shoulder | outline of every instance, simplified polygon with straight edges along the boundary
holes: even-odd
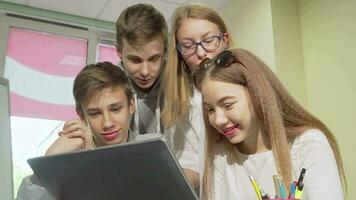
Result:
[[[150,139],[156,139],[165,137],[161,134],[155,133],[148,133],[144,134],[138,134],[135,139],[135,140],[132,141],[142,141]]]
[[[21,183],[20,187],[19,187],[16,200],[35,200],[39,199],[48,200],[52,200],[54,199],[51,195],[45,188],[45,187],[38,185],[33,182],[32,183],[31,177],[35,175],[31,175],[26,177],[25,177]]]
[[[318,166],[324,163],[334,163],[335,161],[332,149],[324,133],[319,130],[315,129],[309,129],[297,137],[292,144],[291,151],[291,159],[294,160],[296,166],[310,168],[313,166]]]
[[[308,129],[294,139],[294,140],[291,144],[291,152],[295,154],[307,154],[312,151],[319,149],[330,149],[330,145],[324,133],[317,129]]]
[[[297,137],[296,138],[294,142],[294,144],[311,143],[328,144],[330,144],[329,143],[324,133],[321,131],[317,129],[309,129],[305,131]]]

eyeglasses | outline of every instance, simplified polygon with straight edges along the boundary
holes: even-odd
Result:
[[[190,55],[195,53],[199,44],[204,50],[208,51],[212,51],[218,48],[223,37],[223,33],[222,32],[220,36],[214,36],[208,37],[204,39],[199,42],[191,41],[187,42],[183,42],[176,45],[177,50],[183,55]]]

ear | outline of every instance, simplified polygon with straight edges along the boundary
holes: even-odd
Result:
[[[224,42],[226,46],[226,49],[229,45],[229,41],[230,43],[229,38],[229,34],[227,33],[223,33],[223,38],[222,39]]]
[[[129,113],[132,115],[136,110],[135,101],[134,97],[132,97],[129,102]]]
[[[116,48],[116,52],[118,56],[120,59],[121,61],[122,59],[122,53],[119,49],[117,44],[115,46]]]

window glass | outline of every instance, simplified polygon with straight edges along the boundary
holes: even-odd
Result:
[[[115,46],[111,45],[103,44],[99,44],[98,47],[98,60],[99,62],[108,61],[116,65],[117,65],[120,60],[117,54]]]
[[[74,79],[78,72],[85,66],[87,58],[88,41],[85,39],[64,36],[14,27],[11,27],[9,31],[8,43],[5,64],[4,75],[10,82],[11,121],[12,143],[14,175],[15,195],[18,187],[23,177],[32,173],[30,168],[27,163],[28,158],[44,155],[45,151],[56,138],[58,131],[63,127],[63,121],[75,118],[77,118],[74,107],[74,99],[72,93],[72,87]]]

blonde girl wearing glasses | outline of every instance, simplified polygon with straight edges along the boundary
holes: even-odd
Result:
[[[166,128],[170,128],[177,134],[184,134],[185,138],[192,144],[191,164],[190,170],[185,170],[191,182],[196,183],[192,186],[197,188],[201,179],[199,177],[202,173],[203,168],[204,130],[201,105],[201,94],[193,87],[192,74],[196,69],[196,66],[206,57],[213,57],[232,45],[231,37],[223,20],[215,10],[209,7],[202,5],[185,5],[187,6],[178,7],[175,11],[172,18],[172,30],[169,41],[167,64],[163,72],[163,83],[164,105],[161,114],[161,120]]]
[[[203,186],[203,199],[231,200],[236,199],[258,199],[249,179],[251,173],[264,191],[274,197],[275,191],[272,176],[276,174],[283,178],[284,183],[287,187],[287,195],[291,181],[297,179],[302,168],[306,169],[303,185],[304,187],[303,200],[344,200],[342,185],[346,190],[346,180],[340,152],[334,136],[322,122],[306,110],[291,96],[271,70],[253,54],[245,50],[239,49],[232,49],[221,54],[209,62],[203,61],[195,77],[196,85],[202,93],[204,118],[206,129],[206,140],[207,146],[205,158],[205,166]],[[230,62],[227,61],[230,53]]]

